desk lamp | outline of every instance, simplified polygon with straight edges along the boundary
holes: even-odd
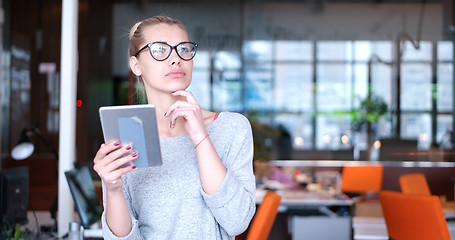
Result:
[[[20,138],[17,145],[12,149],[11,153],[11,157],[15,160],[24,160],[30,157],[34,153],[35,147],[31,139],[34,135],[37,138],[49,148],[54,156],[56,161],[58,162],[59,158],[58,154],[56,150],[52,145],[42,134],[40,130],[37,127],[33,126],[31,127],[27,127],[22,130]],[[49,210],[52,218],[54,221],[54,225],[50,228],[51,232],[57,232],[57,223],[56,216],[58,200],[58,196],[56,196],[52,205]]]
[[[32,134],[30,129],[24,128],[22,131],[20,139],[17,145],[12,149],[11,154],[12,158],[15,160],[22,160],[26,159],[32,155],[34,151],[34,146],[30,139],[30,137]]]
[[[17,145],[12,149],[11,154],[12,158],[15,160],[24,160],[30,157],[33,153],[35,149],[34,145],[31,140],[31,136],[35,136],[49,148],[52,152],[57,161],[59,159],[57,151],[55,149],[47,139],[43,137],[40,130],[37,127],[33,126],[29,128],[27,128],[27,127],[22,130],[20,139]]]

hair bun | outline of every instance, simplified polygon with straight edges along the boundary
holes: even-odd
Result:
[[[129,35],[129,39],[131,40],[140,24],[143,22],[141,21],[137,22],[136,24],[134,24],[130,30]]]

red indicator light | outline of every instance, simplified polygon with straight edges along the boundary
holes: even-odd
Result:
[[[82,105],[82,100],[77,100],[76,105],[78,106],[76,107],[81,107]]]

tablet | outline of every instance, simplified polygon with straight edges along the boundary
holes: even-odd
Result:
[[[154,105],[146,104],[141,104],[139,105],[109,106],[104,106],[99,109],[100,118],[105,142],[118,141],[118,139],[123,146],[130,144],[133,146],[133,151],[138,152],[138,157],[132,163],[137,167],[141,167],[160,166],[162,163],[159,139]]]

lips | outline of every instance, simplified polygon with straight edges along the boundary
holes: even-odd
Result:
[[[166,74],[166,76],[178,78],[178,77],[182,77],[186,74],[182,71],[178,71],[179,70],[175,71],[172,71]]]

